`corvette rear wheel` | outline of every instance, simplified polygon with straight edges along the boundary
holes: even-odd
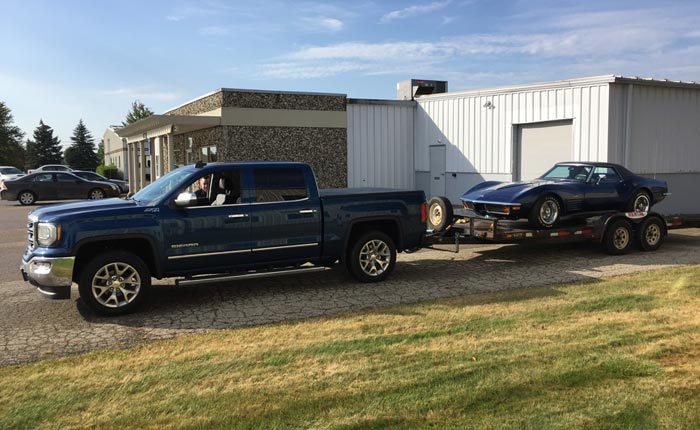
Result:
[[[651,207],[651,198],[647,192],[643,191],[637,191],[632,197],[629,201],[626,208],[628,212],[648,212]]]
[[[535,203],[532,208],[529,215],[529,221],[532,227],[539,229],[548,229],[553,227],[559,220],[561,216],[561,206],[557,198],[553,196],[544,196]]]

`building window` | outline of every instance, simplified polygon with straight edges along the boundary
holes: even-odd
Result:
[[[210,146],[204,147],[201,148],[201,160],[207,162],[214,162],[218,161],[217,156],[217,148],[214,144],[214,146]]]

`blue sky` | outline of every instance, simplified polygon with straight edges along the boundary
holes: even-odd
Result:
[[[340,93],[356,98],[396,98],[396,82],[412,78],[448,80],[451,91],[609,74],[700,81],[700,2],[498,0],[374,1],[319,2],[307,1],[68,1],[0,0],[2,54],[0,58],[0,98],[12,110],[17,124],[30,136],[40,119],[53,127],[65,146],[77,122],[81,117],[98,141],[107,125],[121,122],[134,99],[138,98],[158,114],[220,87]]]

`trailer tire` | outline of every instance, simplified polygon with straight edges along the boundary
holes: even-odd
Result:
[[[615,255],[620,255],[627,254],[630,250],[632,246],[634,237],[631,223],[623,219],[619,219],[610,223],[606,228],[604,235],[602,244],[604,249],[608,254]]]
[[[83,268],[79,278],[79,284],[80,300],[97,313],[104,316],[113,316],[122,315],[133,312],[145,301],[151,286],[151,275],[148,267],[141,258],[130,252],[118,250],[101,253],[87,263]]]
[[[454,216],[452,205],[448,198],[443,196],[431,198],[428,204],[428,216],[427,218],[428,228],[436,232],[440,232],[445,231],[452,222]]]
[[[636,233],[637,245],[640,250],[645,251],[656,251],[661,245],[664,234],[664,226],[662,222],[659,218],[652,216],[641,223],[638,228]]]
[[[394,269],[396,261],[396,246],[390,236],[380,231],[368,231],[358,238],[352,245],[345,261],[347,269],[352,276],[359,281],[365,283],[370,283],[383,281]]]

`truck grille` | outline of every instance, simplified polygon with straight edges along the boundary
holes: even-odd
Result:
[[[27,225],[28,245],[30,251],[33,251],[35,249],[36,245],[35,239],[36,235],[36,227],[37,223],[30,220]]]

